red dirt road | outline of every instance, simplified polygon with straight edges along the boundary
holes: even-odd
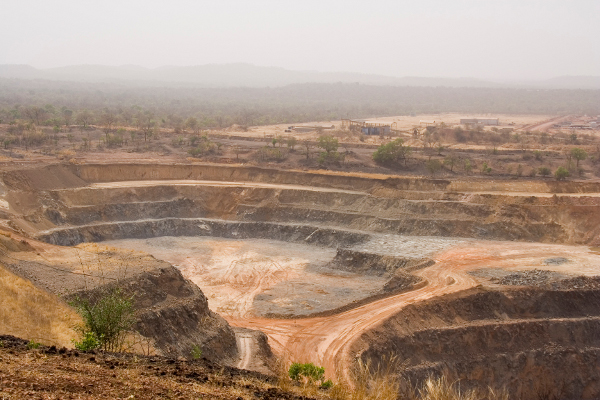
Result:
[[[544,268],[542,262],[547,257],[563,256],[572,261],[566,266],[558,266],[550,268],[563,272],[578,274],[600,274],[599,255],[582,246],[559,246],[521,243],[476,241],[464,243],[434,256],[437,264],[414,273],[427,280],[427,284],[421,288],[379,300],[333,316],[292,320],[257,318],[238,319],[226,317],[232,325],[261,330],[268,335],[270,345],[277,354],[292,361],[316,363],[325,367],[326,373],[330,378],[342,377],[348,379],[353,354],[349,351],[354,340],[363,333],[394,315],[408,305],[421,301],[471,288],[479,284],[478,279],[468,274],[470,270],[493,267],[498,268]]]

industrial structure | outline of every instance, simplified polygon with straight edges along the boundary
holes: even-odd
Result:
[[[362,134],[369,135],[389,135],[391,132],[391,125],[379,123],[369,122],[365,120],[360,120],[342,119],[342,129],[356,130],[360,130]]]
[[[463,125],[471,125],[492,126],[498,126],[499,124],[499,119],[497,118],[461,118],[460,120],[460,124]]]
[[[312,125],[304,125],[302,126],[289,126],[287,131],[294,131],[297,133],[305,133],[324,130],[330,130],[335,128],[334,124],[330,126]]]

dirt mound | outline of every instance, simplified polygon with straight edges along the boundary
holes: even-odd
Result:
[[[430,265],[431,260],[400,257],[388,255],[376,254],[344,248],[338,248],[335,258],[326,265],[330,268],[368,275],[385,276],[391,276],[399,269],[413,270],[426,265]]]
[[[550,271],[542,270],[533,269],[535,270],[522,271],[511,273],[498,280],[497,283],[501,285],[518,286],[537,286],[546,285],[551,280],[556,280],[563,275]]]
[[[26,169],[6,172],[2,174],[2,180],[7,187],[13,190],[46,190],[70,188],[83,187],[88,183],[73,173],[72,169],[67,165],[50,165],[42,168]]]
[[[0,372],[0,397],[10,399],[68,398],[91,399],[184,399],[210,398],[215,399],[237,399],[242,398],[271,400],[280,399],[291,400],[310,399],[279,388],[275,379],[261,374],[215,364],[204,358],[196,360],[185,360],[155,356],[148,357],[139,355],[98,352],[84,353],[63,348],[41,346],[36,349],[28,349],[27,341],[10,336],[0,335],[0,358],[2,365]]]
[[[510,271],[498,268],[490,268],[486,269],[480,269],[469,272],[471,275],[488,279],[491,283],[503,286],[529,286],[542,288],[550,290],[595,290],[600,289],[600,276],[581,276],[573,277],[554,271],[536,269],[523,271]],[[559,257],[551,260],[560,260],[545,264],[549,265],[560,265],[568,261],[566,258]]]
[[[557,282],[553,282],[551,285],[553,289],[560,290],[600,290],[600,276],[593,277],[583,276],[571,278],[561,280]]]

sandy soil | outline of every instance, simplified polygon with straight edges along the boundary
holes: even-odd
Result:
[[[391,124],[395,123],[396,129],[401,130],[410,130],[415,127],[422,127],[427,126],[421,121],[435,121],[436,124],[444,123],[450,126],[458,125],[461,118],[499,118],[500,122],[500,126],[510,126],[516,129],[545,123],[556,116],[541,115],[501,114],[472,114],[444,113],[442,114],[433,114],[410,116],[398,116],[375,118],[371,118],[367,119],[369,122]],[[295,136],[312,137],[310,133],[286,133],[285,131],[290,124],[280,124],[276,125],[250,127],[247,132],[234,129],[229,129],[226,133],[234,135],[261,138],[266,138],[278,135],[285,137],[295,135]],[[306,126],[329,126],[334,125],[337,130],[341,127],[341,120],[333,121],[318,121],[307,123],[298,124],[297,127]]]
[[[107,245],[144,251],[172,264],[181,270],[184,276],[198,285],[208,298],[211,309],[224,316],[247,318],[271,313],[300,315],[329,310],[366,297],[378,291],[387,281],[382,277],[365,277],[361,275],[327,268],[325,264],[334,258],[335,249],[266,240],[239,240],[205,237],[159,237],[148,239],[132,239],[103,242]]]

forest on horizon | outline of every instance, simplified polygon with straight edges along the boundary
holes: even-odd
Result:
[[[0,79],[0,123],[31,122],[37,125],[58,126],[75,123],[78,115],[85,112],[89,123],[95,123],[104,115],[113,115],[116,123],[135,125],[136,121],[143,118],[155,120],[160,126],[173,127],[183,124],[189,118],[195,118],[201,128],[221,128],[235,124],[247,126],[286,123],[292,124],[304,122],[417,114],[431,114],[449,112],[472,114],[579,114],[600,115],[600,90],[560,89],[475,88],[427,87],[404,87],[382,86],[348,83],[305,83],[273,88],[249,88],[245,87],[217,88],[130,85],[115,83],[91,83],[42,80]]]

